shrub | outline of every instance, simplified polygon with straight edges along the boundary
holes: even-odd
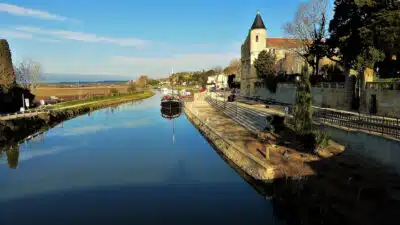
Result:
[[[330,137],[326,132],[319,130],[313,131],[315,139],[317,147],[322,148],[327,147],[329,143]]]
[[[8,42],[4,39],[0,39],[0,87],[3,89],[7,90],[14,86],[16,81],[12,61],[11,54]]]
[[[119,93],[119,91],[115,88],[111,88],[110,90],[110,94],[113,96],[120,94]]]
[[[5,93],[0,90],[0,112],[5,113],[7,113],[19,111],[20,107],[22,107],[22,95],[24,95],[24,98],[28,98],[31,104],[32,104],[35,96],[28,90],[17,86],[14,86]]]
[[[137,90],[137,89],[136,85],[132,83],[132,84],[129,85],[127,89],[127,92],[132,93],[136,92]]]

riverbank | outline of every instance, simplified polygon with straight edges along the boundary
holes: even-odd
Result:
[[[396,222],[397,213],[400,208],[400,178],[396,173],[383,166],[345,149],[337,143],[332,143],[323,152],[331,154],[323,154],[319,156],[313,154],[300,152],[283,146],[277,145],[270,149],[270,160],[263,155],[261,149],[266,147],[247,129],[236,121],[230,118],[223,112],[217,110],[204,100],[204,96],[196,95],[194,101],[185,104],[185,112],[188,119],[214,147],[219,155],[263,196],[268,199],[273,199],[273,203],[283,210],[279,213],[292,221],[302,221],[308,224],[381,224],[388,218]]]
[[[151,97],[156,93],[149,91],[144,91],[144,92],[126,95],[117,96],[96,100],[77,101],[69,102],[53,105],[49,111],[43,112],[35,113],[21,117],[11,117],[5,120],[0,120],[0,147],[8,143],[12,143],[17,142],[25,138],[48,129],[58,124],[63,121],[68,120],[83,114],[96,110],[129,102]]]
[[[238,120],[244,121],[248,124],[247,128],[243,125],[221,113],[216,110],[204,100],[204,96],[197,95],[194,102],[185,103],[185,112],[188,118],[199,130],[205,137],[211,141],[216,148],[234,162],[248,174],[257,180],[268,181],[279,178],[286,177],[302,177],[315,174],[313,170],[307,163],[318,160],[338,154],[344,150],[344,146],[337,144],[331,140],[326,148],[320,149],[318,155],[297,151],[294,146],[286,145],[282,145],[285,141],[278,135],[268,135],[269,144],[266,144],[257,138],[250,128],[254,127],[254,123],[245,118],[245,112],[241,112],[242,116],[238,116]],[[269,149],[269,160],[265,150]],[[254,118],[254,114],[250,117]]]

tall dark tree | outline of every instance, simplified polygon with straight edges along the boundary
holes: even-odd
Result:
[[[294,113],[294,126],[296,133],[304,135],[308,135],[312,133],[312,100],[311,87],[308,69],[308,67],[304,65],[300,79],[297,84]]]
[[[276,57],[274,54],[270,53],[265,50],[264,50],[259,53],[258,57],[254,62],[254,69],[255,67],[257,73],[257,77],[261,79],[265,79],[268,75],[273,74],[275,74],[276,70],[275,72]]]
[[[329,25],[330,37],[328,41],[330,48],[330,54],[331,58],[335,57],[346,70],[354,69],[362,73],[367,68],[373,68],[376,63],[383,60],[385,56],[391,55],[399,51],[399,35],[400,25],[399,2],[390,0],[335,0],[335,14]]]
[[[0,88],[4,91],[8,90],[10,88],[15,85],[16,80],[12,61],[11,53],[8,42],[4,39],[0,39]]]
[[[270,92],[275,93],[277,89],[276,68],[276,58],[275,54],[271,53],[268,52],[264,50],[264,51],[260,52],[257,59],[254,62],[254,66],[256,70],[257,76],[259,78],[263,80],[266,85],[266,86]]]

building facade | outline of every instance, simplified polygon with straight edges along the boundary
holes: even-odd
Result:
[[[277,61],[276,69],[278,72],[291,74],[292,73],[300,73],[301,69],[305,62],[293,51],[297,49],[301,46],[299,41],[295,39],[285,38],[268,38],[267,34],[267,30],[261,17],[260,12],[258,12],[245,40],[241,47],[241,61],[242,65],[241,78],[241,89],[244,95],[254,95],[255,93],[254,89],[259,81],[254,67],[254,61],[257,59],[260,52],[265,50],[276,55]]]
[[[217,89],[224,88],[228,88],[228,75],[222,74],[218,74],[220,75],[209,76],[207,82],[207,89],[210,90],[215,87]]]

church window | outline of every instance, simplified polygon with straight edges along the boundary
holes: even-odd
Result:
[[[259,38],[257,34],[256,36],[256,41],[257,43]]]

